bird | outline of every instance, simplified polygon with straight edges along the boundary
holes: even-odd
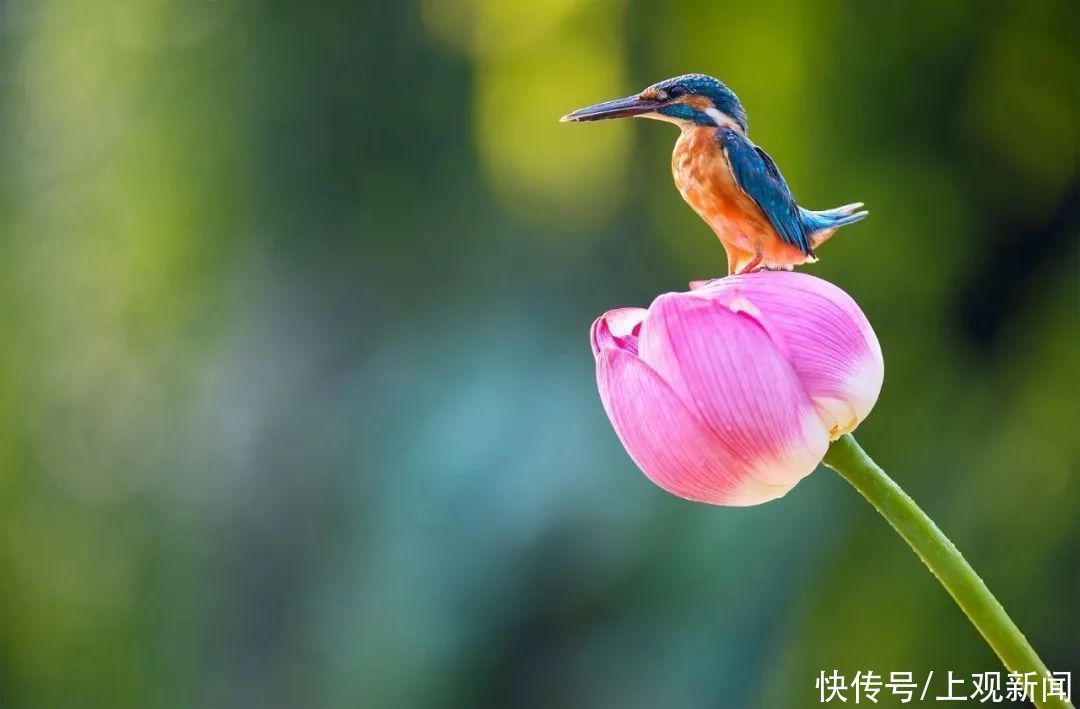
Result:
[[[800,207],[772,157],[748,138],[749,127],[746,112],[736,94],[719,80],[704,74],[685,74],[652,84],[637,94],[576,110],[562,117],[562,122],[581,122],[633,117],[656,119],[676,124],[682,130],[672,154],[672,169],[676,187],[689,206],[712,228],[727,253],[729,275],[747,273],[757,270],[792,270],[794,266],[817,261],[815,250],[839,228],[860,221],[869,214],[861,201],[821,212]]]

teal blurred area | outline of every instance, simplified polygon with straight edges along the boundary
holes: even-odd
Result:
[[[787,707],[816,705],[819,671],[981,672],[999,669],[994,656],[917,559],[859,497],[831,472],[820,469],[781,501],[731,510],[686,503],[653,489],[618,444],[598,400],[586,330],[598,314],[725,271],[722,248],[673,189],[668,162],[675,129],[650,122],[560,125],[560,114],[692,70],[724,79],[748,106],[753,138],[778,160],[801,203],[816,209],[865,200],[872,217],[836,235],[809,271],[845,287],[869,314],[887,356],[885,391],[858,437],[953,538],[1054,670],[1080,671],[1080,473],[1078,323],[1080,7],[1073,1],[905,3],[546,0],[272,1],[0,1],[0,706],[14,709],[192,707]]]

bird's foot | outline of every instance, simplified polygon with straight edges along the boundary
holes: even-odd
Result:
[[[742,267],[737,268],[730,268],[726,277],[737,275],[742,275],[762,271],[773,270],[773,268],[763,263],[763,255],[757,255],[752,260]],[[708,287],[724,279],[722,278],[693,280],[689,284],[691,290],[695,290]]]
[[[765,269],[765,267],[762,263],[763,257],[761,254],[757,254],[752,260],[740,269],[736,271],[735,275],[742,275]]]

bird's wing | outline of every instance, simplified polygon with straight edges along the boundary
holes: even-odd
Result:
[[[807,235],[803,229],[797,205],[787,184],[776,165],[769,155],[754,145],[743,135],[731,129],[720,129],[717,136],[732,171],[734,179],[739,188],[759,206],[783,241],[797,247],[809,257],[813,254]]]

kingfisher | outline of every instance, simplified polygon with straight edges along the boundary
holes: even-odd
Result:
[[[794,266],[817,261],[814,251],[840,227],[862,220],[868,215],[861,202],[823,211],[806,210],[797,204],[788,185],[772,158],[748,138],[747,114],[737,96],[722,82],[705,74],[686,74],[655,83],[637,94],[579,109],[561,118],[566,123],[631,117],[650,118],[676,124],[682,130],[673,150],[672,167],[675,183],[682,197],[713,230],[726,251],[729,275],[764,269],[792,270]]]

